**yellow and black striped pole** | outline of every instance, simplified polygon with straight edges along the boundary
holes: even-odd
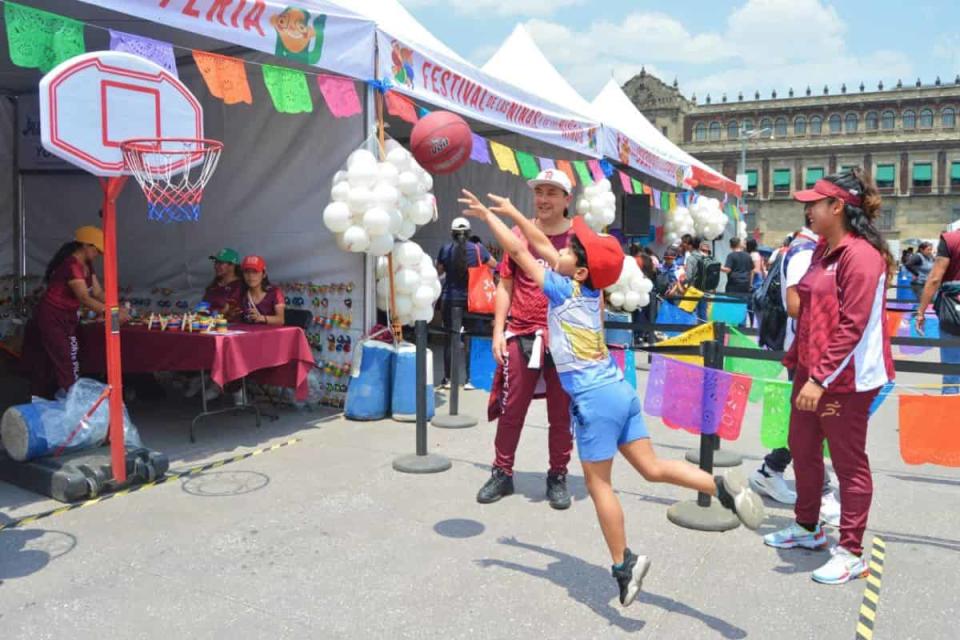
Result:
[[[885,559],[885,544],[881,538],[874,536],[872,544],[869,563],[870,572],[866,580],[862,602],[860,606],[856,636],[857,640],[872,640],[873,636],[880,595]]]

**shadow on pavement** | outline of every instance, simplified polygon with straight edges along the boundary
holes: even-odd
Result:
[[[48,530],[13,528],[0,531],[0,586],[5,580],[25,577],[37,572],[46,567],[51,561],[72,551],[77,545],[76,537],[66,532]],[[0,524],[8,524],[14,520],[0,513]]]
[[[937,547],[951,551],[955,551],[960,552],[960,540],[955,540],[915,534],[876,530],[871,529],[869,532],[881,536],[885,542],[893,542],[912,545],[921,545]]]
[[[504,545],[536,552],[555,559],[545,570],[499,559],[481,559],[476,562],[481,567],[498,567],[516,571],[547,580],[567,590],[570,597],[588,607],[611,624],[627,632],[635,632],[643,629],[647,622],[626,617],[622,614],[621,610],[610,604],[611,598],[616,592],[609,570],[565,553],[520,541],[515,538],[502,538],[498,541]],[[637,600],[668,611],[695,618],[721,634],[725,638],[744,638],[748,635],[745,630],[672,599],[649,592],[641,592]]]
[[[939,484],[949,486],[955,486],[960,487],[960,479],[937,478],[905,474],[886,474],[890,477],[906,481],[933,484]]]
[[[242,470],[229,470],[227,471],[209,471],[187,477],[183,479],[181,487],[184,492],[194,496],[203,497],[225,497],[236,496],[251,493],[262,489],[270,483],[270,478],[265,474],[258,472]]]

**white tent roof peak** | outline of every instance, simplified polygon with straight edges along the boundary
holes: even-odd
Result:
[[[377,23],[378,28],[414,46],[419,46],[435,53],[441,54],[458,62],[466,62],[460,55],[440,40],[417,20],[398,0],[327,0],[370,19]]]
[[[592,104],[577,92],[547,58],[523,25],[517,25],[509,36],[481,69],[486,72],[534,94],[600,121]]]

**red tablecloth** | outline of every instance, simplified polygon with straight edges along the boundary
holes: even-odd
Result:
[[[141,326],[123,327],[120,332],[121,340],[122,368],[124,373],[138,373],[160,371],[208,371],[212,380],[222,387],[228,382],[248,376],[263,384],[295,388],[297,399],[306,400],[308,390],[307,376],[314,363],[312,352],[302,329],[295,327],[271,327],[255,325],[230,325],[231,333],[227,335],[149,330]],[[83,372],[102,373],[106,367],[103,323],[82,325],[80,332],[80,365]]]

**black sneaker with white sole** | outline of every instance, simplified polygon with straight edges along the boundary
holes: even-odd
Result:
[[[546,488],[546,496],[551,507],[558,510],[565,510],[571,506],[571,498],[566,486],[566,474],[551,474],[547,475]]]
[[[632,603],[641,590],[642,582],[650,567],[651,563],[647,556],[637,556],[628,547],[624,553],[624,562],[620,567],[614,566],[611,569],[613,577],[618,582],[620,603],[626,607]]]
[[[514,492],[512,477],[500,468],[494,467],[490,477],[477,493],[477,502],[483,504],[487,504],[495,502],[505,496],[512,495]]]

